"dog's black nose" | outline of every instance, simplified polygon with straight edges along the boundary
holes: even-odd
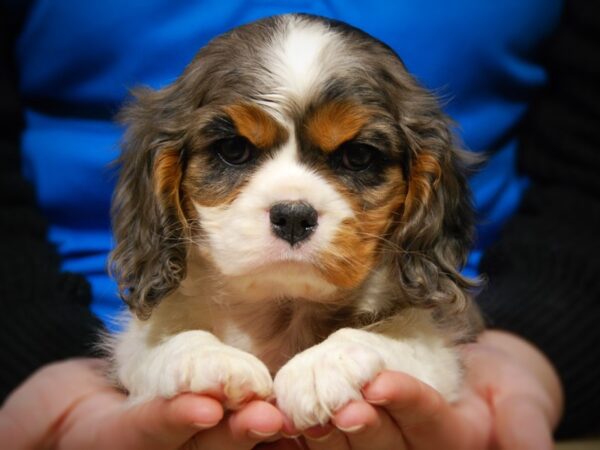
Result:
[[[270,220],[273,231],[277,236],[293,245],[309,237],[317,227],[318,219],[317,211],[310,205],[304,202],[288,202],[284,203],[278,203],[272,206],[270,210]]]

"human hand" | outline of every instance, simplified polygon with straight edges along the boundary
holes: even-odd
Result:
[[[478,343],[466,346],[464,350],[466,369],[465,385],[459,401],[450,405],[432,388],[405,374],[394,372],[384,372],[363,389],[364,401],[352,402],[337,412],[330,425],[304,431],[301,444],[307,450],[404,450],[438,449],[453,450],[543,450],[552,448],[552,430],[558,421],[562,405],[560,386],[552,367],[537,350],[518,337],[498,332],[486,332]],[[289,439],[270,444],[262,444],[255,448],[263,450],[285,450],[295,448]],[[288,434],[298,433],[287,423],[283,430]]]
[[[103,375],[106,362],[96,359],[79,359],[52,364],[43,368],[34,374],[12,393],[0,411],[0,443],[12,449],[26,449],[49,448],[78,450],[83,449],[141,449],[148,450],[187,449],[250,450],[258,442],[278,432],[282,425],[282,417],[275,407],[263,401],[252,401],[241,409],[224,417],[224,412],[219,401],[211,397],[191,394],[183,394],[171,400],[158,399],[128,408],[124,408],[126,396],[108,384]]]

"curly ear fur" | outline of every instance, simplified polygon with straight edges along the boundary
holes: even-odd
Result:
[[[400,223],[393,232],[392,240],[404,251],[397,253],[395,263],[406,299],[415,306],[428,307],[451,306],[454,311],[464,311],[471,307],[469,294],[479,283],[465,278],[459,271],[466,261],[467,254],[473,242],[474,228],[471,198],[465,175],[466,170],[478,161],[476,157],[457,148],[450,127],[450,121],[440,110],[435,99],[420,89],[412,87],[418,91],[412,96],[406,97],[400,115],[400,128],[408,148],[407,190]]]
[[[154,306],[177,287],[185,276],[187,247],[185,242],[190,240],[190,229],[183,212],[188,210],[181,186],[186,160],[185,144],[194,137],[187,135],[197,128],[195,111],[214,100],[214,93],[229,92],[231,97],[236,97],[238,90],[251,91],[256,82],[253,77],[244,75],[237,66],[232,67],[230,61],[236,57],[242,61],[242,56],[251,45],[232,32],[227,40],[223,38],[212,46],[201,49],[176,82],[160,90],[140,89],[134,92],[135,99],[120,112],[120,119],[127,127],[120,164],[121,172],[113,201],[112,213],[116,247],[111,256],[111,272],[118,282],[120,295],[139,318],[148,318]],[[221,102],[227,105],[227,98],[221,97]],[[241,53],[234,57],[233,50]]]
[[[117,280],[121,297],[140,319],[146,319],[159,301],[178,286],[186,272],[186,247],[185,243],[188,227],[184,212],[181,183],[185,167],[184,145],[186,125],[182,115],[186,105],[178,105],[177,84],[158,91],[140,90],[135,93],[136,99],[121,112],[120,119],[128,126],[119,163],[121,171],[113,201],[112,217],[116,246],[111,256],[111,272]]]

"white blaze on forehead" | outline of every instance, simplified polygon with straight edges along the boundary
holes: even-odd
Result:
[[[342,45],[342,40],[336,32],[332,31],[323,23],[305,20],[301,17],[293,16],[288,18],[281,34],[275,35],[266,55],[268,68],[274,77],[274,93],[266,93],[266,98],[271,101],[291,100],[302,106],[310,97],[319,83],[325,81],[329,72],[335,67],[336,56],[343,54]]]

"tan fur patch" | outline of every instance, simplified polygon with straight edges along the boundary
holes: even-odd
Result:
[[[225,111],[233,121],[239,134],[247,139],[259,149],[266,149],[274,147],[284,142],[287,138],[287,131],[268,114],[258,107],[250,104],[238,104],[226,107]]]
[[[370,115],[369,111],[366,108],[346,102],[331,102],[325,104],[317,109],[311,116],[306,124],[309,139],[315,145],[325,152],[328,153],[332,152],[345,142],[355,137],[368,120]]]
[[[373,269],[377,259],[377,253],[386,239],[386,235],[393,223],[401,220],[399,212],[405,200],[406,189],[401,170],[395,167],[388,176],[390,180],[383,186],[368,192],[363,192],[360,199],[348,193],[343,194],[352,206],[355,213],[355,217],[342,223],[331,245],[331,250],[326,252],[319,258],[322,273],[326,280],[337,286],[348,289],[358,286]],[[365,200],[373,206],[367,209],[363,207]]]
[[[373,267],[373,252],[375,244],[373,240],[362,236],[355,231],[356,221],[350,221],[343,225],[335,239],[332,243],[332,251],[323,254],[320,259],[320,264],[324,278],[329,282],[341,288],[348,289],[354,288],[362,282]]]
[[[166,202],[168,206],[174,208],[181,222],[185,224],[185,215],[183,211],[180,192],[183,175],[180,158],[180,151],[177,149],[166,149],[156,158],[154,166],[154,188],[156,196]]]

